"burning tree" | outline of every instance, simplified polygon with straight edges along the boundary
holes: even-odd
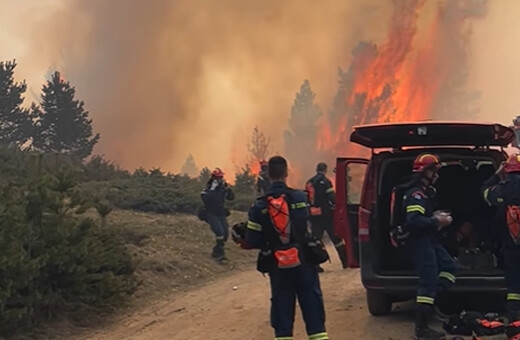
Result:
[[[314,167],[318,156],[316,151],[317,131],[318,122],[322,114],[320,107],[315,102],[315,98],[316,94],[313,92],[309,81],[305,80],[301,86],[299,91],[296,95],[291,111],[291,115],[289,121],[289,128],[284,132],[285,152],[289,160],[295,167],[304,173],[308,168],[309,173]]]
[[[32,105],[32,114],[36,122],[33,138],[33,147],[38,150],[45,152],[62,153],[69,154],[79,158],[83,159],[90,155],[95,145],[99,139],[99,134],[93,135],[92,128],[92,121],[89,117],[89,113],[84,108],[84,102],[75,99],[75,88],[62,78],[59,72],[55,72],[47,83],[43,85],[41,106]]]
[[[181,174],[184,175],[188,176],[193,178],[198,176],[199,175],[199,171],[197,167],[193,157],[191,153],[185,161],[185,162],[181,169]]]
[[[11,62],[0,62],[0,144],[5,145],[14,145],[21,146],[29,140],[31,132],[32,124],[29,115],[29,111],[21,106],[24,100],[22,96],[28,87],[25,82],[19,83],[15,83],[13,75],[17,65],[15,60]]]
[[[248,144],[249,157],[248,162],[248,166],[253,173],[259,173],[259,162],[266,159],[269,155],[270,151],[270,139],[261,132],[256,125],[253,130],[250,142]]]

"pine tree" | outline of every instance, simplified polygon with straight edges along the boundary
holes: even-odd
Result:
[[[193,178],[198,176],[199,175],[199,171],[197,167],[193,157],[190,153],[189,155],[186,159],[184,164],[181,169],[181,174],[184,175],[188,176]]]
[[[288,125],[289,129],[284,132],[285,150],[290,162],[301,172],[307,172],[309,168],[314,167],[314,164],[318,157],[316,152],[317,146],[317,129],[318,121],[322,114],[321,110],[315,102],[315,98],[316,94],[312,91],[309,81],[305,80],[295,98],[294,103],[291,109],[291,114]]]
[[[199,174],[199,182],[204,185],[208,182],[211,177],[211,170],[207,167],[203,167],[205,168],[202,168]]]
[[[93,135],[92,126],[92,121],[89,117],[89,113],[84,108],[84,102],[75,99],[75,88],[62,78],[59,72],[55,72],[47,83],[43,86],[42,101],[40,106],[32,105],[32,114],[36,122],[36,126],[33,137],[33,147],[38,150],[45,152],[62,153],[72,155],[80,159],[83,159],[90,155],[95,145],[99,139],[99,134]]]
[[[250,167],[246,163],[246,166],[240,170],[242,171],[236,173],[235,178],[235,183],[234,187],[236,192],[240,193],[251,194],[255,191],[256,177],[252,172]]]
[[[250,142],[248,144],[248,150],[250,155],[249,158],[249,163],[253,163],[258,164],[261,160],[266,160],[269,155],[270,151],[270,139],[261,132],[256,125],[253,130]]]
[[[21,106],[24,100],[23,95],[27,88],[25,81],[20,83],[15,82],[13,77],[14,71],[17,65],[15,60],[8,62],[0,62],[0,145],[11,145],[22,146],[30,139],[32,125],[29,114],[29,111]]]

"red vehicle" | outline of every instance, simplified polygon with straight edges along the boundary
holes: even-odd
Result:
[[[484,231],[489,230],[496,211],[487,205],[480,193],[481,184],[490,177],[498,166],[507,156],[504,150],[516,137],[513,129],[499,124],[440,122],[422,122],[357,126],[351,134],[350,141],[371,149],[371,159],[353,158],[337,158],[336,171],[336,184],[337,202],[335,214],[336,232],[345,239],[350,268],[360,268],[362,282],[366,290],[368,309],[373,316],[390,313],[393,302],[409,300],[415,296],[417,279],[407,247],[396,248],[391,245],[389,232],[393,227],[391,205],[392,190],[407,176],[411,174],[413,158],[425,151],[439,155],[443,164],[437,186],[437,197],[438,208],[452,210],[453,227],[470,222],[480,243],[490,236]],[[505,282],[500,264],[489,267],[462,269],[452,292],[505,292]],[[499,258],[499,252],[495,251],[495,255]],[[460,251],[457,245],[455,252]]]

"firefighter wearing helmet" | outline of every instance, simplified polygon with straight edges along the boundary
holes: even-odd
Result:
[[[436,295],[442,290],[449,288],[455,281],[454,273],[456,268],[456,263],[443,246],[436,241],[435,235],[438,230],[449,225],[452,220],[450,214],[434,211],[434,196],[436,191],[434,185],[438,178],[438,171],[440,167],[440,161],[436,155],[426,153],[418,156],[413,163],[414,181],[411,187],[406,193],[403,201],[405,213],[405,224],[410,233],[410,246],[415,267],[419,278],[419,282],[416,301],[418,306],[415,323],[415,333],[416,339],[444,339],[445,334],[429,328],[429,320],[436,309],[434,305]]]
[[[270,182],[267,170],[268,170],[268,162],[264,160],[260,161],[260,171],[257,180],[257,194],[261,196],[262,196],[266,193],[270,186]]]
[[[206,188],[202,191],[201,196],[204,206],[204,219],[210,226],[216,238],[216,243],[210,256],[219,262],[226,260],[224,247],[229,235],[229,227],[226,218],[229,214],[229,212],[225,207],[225,200],[233,200],[235,195],[224,179],[224,173],[220,168],[216,168],[212,173],[210,178],[207,183]]]
[[[502,163],[493,176],[483,183],[482,189],[482,193],[485,200],[492,206],[498,207],[498,220],[501,227],[500,229],[503,247],[504,265],[507,288],[506,304],[507,308],[509,324],[505,330],[509,340],[520,340],[520,154],[514,154],[508,157],[506,162]]]

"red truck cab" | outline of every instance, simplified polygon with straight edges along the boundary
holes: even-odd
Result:
[[[337,202],[335,214],[335,230],[346,242],[349,268],[360,268],[362,283],[366,290],[368,309],[373,316],[390,313],[393,302],[408,300],[415,296],[417,280],[408,249],[404,247],[396,248],[391,245],[389,234],[391,228],[391,194],[393,189],[404,178],[411,175],[413,159],[420,153],[427,152],[439,155],[443,164],[437,184],[437,208],[451,210],[454,220],[452,226],[456,228],[465,222],[470,222],[478,233],[479,241],[484,241],[491,237],[489,233],[496,211],[487,205],[480,193],[481,185],[507,156],[504,150],[516,137],[512,128],[497,124],[446,122],[421,122],[356,126],[350,136],[350,141],[370,149],[370,158],[337,158],[336,171],[336,188]],[[451,290],[457,292],[493,292],[505,290],[505,282],[500,264],[486,268],[463,269],[459,272],[457,282]],[[456,246],[453,256],[459,256]]]

